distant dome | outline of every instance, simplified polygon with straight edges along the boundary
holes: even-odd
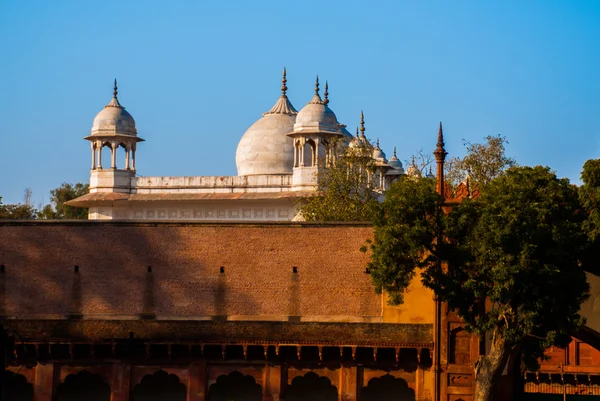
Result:
[[[396,147],[394,147],[394,152],[392,157],[390,158],[388,163],[391,168],[401,170],[403,171],[403,167],[402,164],[396,155]]]
[[[115,79],[115,84],[113,96],[110,102],[98,113],[94,119],[91,134],[93,136],[128,135],[137,136],[137,131],[134,118],[125,109],[119,102],[117,96],[117,85]]]
[[[273,107],[251,126],[246,131],[239,142],[236,153],[236,163],[239,176],[270,174],[292,174],[294,157],[293,148],[293,139],[287,136],[292,131],[296,120],[297,112],[287,97],[286,74],[284,68],[282,94]]]
[[[415,165],[414,156],[412,162],[410,165],[407,169],[406,172],[407,175],[411,177],[421,177],[421,172],[419,168]]]
[[[377,161],[385,163],[387,162],[385,153],[383,151],[380,147],[379,145],[379,141],[377,138],[376,145],[373,150],[373,154],[372,157]]]

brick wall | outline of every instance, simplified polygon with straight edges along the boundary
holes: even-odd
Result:
[[[87,222],[0,222],[0,262],[6,270],[0,276],[0,315],[23,318],[58,318],[71,314],[102,318],[129,318],[143,314],[155,314],[157,318],[190,319],[206,319],[216,316],[226,316],[230,319],[280,320],[295,319],[321,321],[381,321],[381,297],[374,293],[369,277],[364,271],[368,256],[358,251],[372,232],[370,226],[358,224],[258,224]],[[74,272],[74,265],[79,266],[79,273]]]

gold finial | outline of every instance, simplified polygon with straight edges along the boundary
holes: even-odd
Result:
[[[364,136],[365,129],[364,116],[363,112],[361,109],[360,120],[360,126],[361,136]]]
[[[316,95],[319,95],[319,78],[317,74],[316,78],[315,91]]]
[[[328,81],[326,81],[324,94],[324,98],[323,103],[324,105],[328,105],[329,101],[328,96]]]
[[[359,138],[359,129],[357,126],[356,131],[356,137]]]
[[[113,96],[116,100],[117,99],[118,91],[117,80],[115,77],[114,82],[114,87]]]
[[[286,96],[287,88],[286,68],[284,67],[283,71],[282,80],[282,85],[281,89],[282,93],[282,96]]]

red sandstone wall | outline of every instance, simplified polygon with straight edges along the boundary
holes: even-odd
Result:
[[[368,256],[360,252],[359,248],[371,234],[371,228],[359,225],[328,225],[266,224],[262,225],[172,224],[117,224],[92,222],[79,224],[14,224],[0,223],[0,264],[5,265],[5,273],[0,274],[0,315],[30,318],[46,315],[56,317],[70,313],[93,315],[130,317],[144,313],[154,313],[160,318],[205,318],[216,315],[239,316],[250,318],[284,319],[289,316],[300,316],[315,320],[379,319],[381,315],[381,297],[374,294],[369,277],[364,271]],[[79,273],[72,272],[75,265],[79,265]],[[292,272],[292,266],[297,266],[298,274]],[[225,274],[219,273],[220,266],[224,266]],[[152,273],[147,272],[147,266],[152,266]]]

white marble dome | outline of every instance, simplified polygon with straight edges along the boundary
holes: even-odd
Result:
[[[122,135],[126,135],[137,136],[137,131],[134,118],[125,109],[118,101],[116,83],[114,95],[110,102],[98,113],[94,119],[91,131],[91,136]]]
[[[261,118],[249,127],[239,142],[236,153],[236,164],[239,176],[256,175],[265,175],[292,174],[294,157],[293,146],[293,139],[287,136],[292,131],[296,120],[297,112],[285,94],[286,86],[284,81],[283,93],[271,110],[263,114]]]
[[[338,134],[340,133],[339,126],[336,115],[321,98],[317,92],[308,104],[301,109],[296,118],[296,121],[294,125],[294,132],[317,133],[327,133]]]

